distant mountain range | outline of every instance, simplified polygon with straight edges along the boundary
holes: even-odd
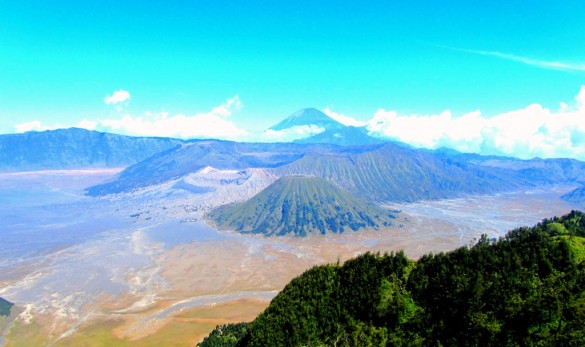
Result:
[[[204,141],[196,140],[186,141],[172,138],[140,137],[127,136],[93,131],[77,128],[70,128],[38,132],[34,131],[21,134],[12,134],[0,135],[0,171],[23,171],[57,169],[118,167],[127,167],[140,162],[149,157],[178,146],[190,146],[194,143],[204,143]],[[294,126],[315,125],[325,130],[320,134],[296,141],[297,143],[352,145],[360,145],[378,143],[383,141],[369,136],[365,129],[345,126],[316,109],[302,109],[271,128],[275,130],[283,130]],[[230,153],[215,153],[220,161],[228,159]],[[250,165],[263,165],[262,161],[256,163],[246,163]],[[279,155],[280,148],[276,148],[275,156]],[[294,152],[303,152],[303,150],[294,150]]]
[[[169,150],[162,152],[129,167],[121,173],[116,181],[93,187],[88,190],[89,195],[103,195],[107,194],[125,192],[179,178],[207,167],[223,170],[239,170],[249,168],[273,168],[301,158],[307,151],[325,149],[332,146],[320,146],[298,145],[287,143],[242,143],[214,140],[198,140],[188,142]]]
[[[240,204],[223,206],[212,212],[209,217],[221,228],[231,228],[244,233],[261,233],[268,236],[292,234],[296,236],[304,236],[311,234],[342,233],[346,231],[356,231],[363,228],[377,228],[382,225],[387,227],[391,224],[394,217],[391,213],[365,201],[331,183],[323,178],[302,176],[287,176],[281,178],[249,200]]]
[[[244,207],[233,206],[214,216],[219,225],[234,228],[237,220],[248,220],[236,229],[246,232],[274,234],[300,234],[312,232],[336,232],[335,228],[322,228],[318,225],[332,216],[332,210],[312,206],[311,201],[327,201],[326,196],[338,197],[341,202],[338,217],[350,214],[357,225],[374,226],[365,220],[381,213],[367,208],[363,216],[356,212],[354,198],[359,197],[371,203],[388,202],[411,202],[421,200],[451,198],[475,194],[484,194],[530,188],[545,184],[578,183],[585,185],[585,163],[570,159],[541,159],[523,160],[512,158],[460,153],[449,149],[433,150],[416,149],[396,142],[388,142],[369,136],[365,128],[346,126],[315,109],[302,109],[271,128],[276,132],[294,127],[312,125],[323,129],[322,133],[291,143],[243,143],[215,140],[180,140],[167,138],[133,137],[76,129],[69,129],[0,136],[0,171],[116,167],[127,167],[114,180],[88,189],[87,193],[94,196],[128,192],[169,182],[174,187],[189,187],[189,192],[202,194],[214,191],[216,187],[192,187],[185,184],[185,178],[208,167],[217,170],[233,170],[262,169],[266,178],[262,184],[263,188],[279,177],[292,176],[310,176],[315,178],[302,180],[289,178],[278,181],[268,188],[269,196],[262,192]],[[286,201],[295,202],[297,211],[311,211],[311,218],[299,220],[286,215],[285,220],[295,222],[288,224],[266,219],[266,208],[271,205],[280,206]],[[564,197],[575,202],[584,201],[582,187]],[[319,192],[314,198],[301,198],[300,191]],[[273,225],[271,230],[261,230],[259,225]],[[279,200],[272,200],[285,193],[296,197],[280,196]],[[248,198],[253,191],[246,191]]]
[[[483,194],[512,190],[544,183],[555,183],[574,180],[585,180],[583,163],[576,161],[550,160],[541,162],[499,157],[486,157],[462,154],[454,151],[436,151],[420,150],[396,143],[382,143],[366,134],[364,129],[345,126],[315,109],[302,109],[271,128],[278,130],[311,124],[324,128],[322,133],[294,143],[241,143],[213,140],[197,140],[185,142],[174,148],[155,155],[126,169],[115,181],[88,189],[89,195],[100,195],[125,192],[183,177],[208,166],[222,170],[239,170],[249,168],[266,168],[277,176],[306,175],[324,178],[353,193],[362,195],[373,201],[410,201],[447,198],[471,194]],[[363,145],[338,146],[326,143],[332,132],[341,132]],[[310,142],[319,138],[323,138],[323,144]]]
[[[460,153],[453,150],[432,151],[441,157],[441,158],[465,162],[486,167],[490,167],[498,169],[508,169],[516,172],[520,174],[524,180],[529,180],[536,184],[552,184],[560,182],[585,182],[585,163],[579,160],[563,158],[555,159],[546,159],[536,158],[525,160],[510,157],[492,156],[483,156],[478,154]]]
[[[133,137],[74,128],[38,132],[30,132],[19,134],[0,135],[0,171],[23,171],[57,169],[90,168],[125,167],[143,160],[155,154],[174,147],[182,143],[184,141],[168,138],[140,137]]]
[[[326,153],[310,152],[298,160],[274,169],[276,176],[291,175],[312,175],[325,178],[356,194],[362,194],[375,201],[405,201],[409,202],[418,200],[446,198],[470,194],[483,194],[516,189],[530,184],[510,169],[496,169],[440,157],[426,152],[390,143],[380,145],[342,148]]]
[[[186,143],[153,156],[129,167],[120,174],[117,180],[93,187],[88,190],[89,195],[102,195],[125,192],[181,178],[208,166],[223,170],[240,170],[248,168],[264,168],[279,177],[294,175],[314,176],[324,178],[353,193],[361,195],[372,201],[391,201],[398,202],[446,198],[474,194],[484,194],[533,186],[534,182],[512,169],[486,166],[452,159],[391,143],[361,146],[339,146],[314,144],[274,143],[241,143],[212,140],[203,140]]]

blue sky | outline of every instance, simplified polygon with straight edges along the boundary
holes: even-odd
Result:
[[[152,134],[145,128],[158,128],[152,120],[180,116],[202,126],[207,133],[172,133],[173,122],[161,135],[222,137],[237,139],[256,139],[255,135],[301,107],[314,107],[368,122],[381,112],[393,111],[407,119],[421,116],[436,117],[447,109],[454,119],[479,110],[482,118],[489,119],[536,104],[556,115],[561,102],[578,109],[575,99],[585,81],[585,1],[487,1],[482,3],[467,1],[370,1],[205,1],[146,2],[128,1],[0,1],[0,133],[65,126],[98,125],[98,129],[123,133]],[[104,99],[121,90],[127,92],[129,97],[119,102],[106,103]],[[437,146],[438,142],[429,144],[419,139],[420,146]]]

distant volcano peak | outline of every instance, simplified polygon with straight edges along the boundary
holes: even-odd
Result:
[[[356,145],[377,144],[385,141],[381,139],[371,137],[365,127],[346,126],[323,112],[315,108],[304,108],[297,111],[274,126],[269,130],[280,131],[290,129],[294,127],[305,126],[314,126],[320,128],[320,132],[294,141],[300,143],[315,143],[345,145]]]
[[[331,118],[321,111],[315,108],[311,107],[307,108],[304,108],[300,109],[288,117],[291,118],[300,118],[309,117],[316,118],[331,119]]]
[[[326,129],[337,128],[343,128],[345,126],[327,115],[321,111],[315,108],[304,108],[297,111],[269,129],[274,130],[282,130],[297,126],[308,126],[312,125],[321,127]]]

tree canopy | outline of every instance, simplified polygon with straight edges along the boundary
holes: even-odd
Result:
[[[417,261],[410,260],[402,252],[387,254],[365,254],[344,263],[314,267],[290,282],[272,301],[268,308],[252,322],[229,326],[231,333],[218,336],[217,328],[200,346],[457,346],[521,346],[585,346],[585,215],[577,210],[567,215],[545,220],[531,228],[525,227],[513,230],[499,240],[490,240],[485,234],[473,247],[462,247],[450,252],[425,255]]]

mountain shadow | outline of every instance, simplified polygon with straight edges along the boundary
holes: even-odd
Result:
[[[0,316],[9,316],[11,311],[11,309],[14,305],[14,304],[0,297]]]

